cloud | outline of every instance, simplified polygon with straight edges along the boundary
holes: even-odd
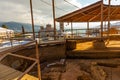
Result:
[[[31,23],[30,5],[30,4],[29,0],[1,0],[0,5],[0,21],[5,21],[5,22],[9,21],[13,21],[27,23]],[[49,24],[53,24],[52,5],[51,7],[52,3],[52,0],[32,0],[33,4],[34,20],[35,24],[41,25],[45,25],[49,23]],[[63,0],[55,0],[55,6],[58,8],[55,8],[55,10],[56,18],[66,14],[70,12],[75,11],[77,9],[79,9],[68,3]],[[86,2],[88,1],[72,0],[66,0],[73,4],[81,8],[87,5],[90,5],[90,3],[88,3]],[[112,0],[112,5],[113,3],[116,4],[120,4],[120,0],[114,1],[116,0]],[[41,1],[44,1],[50,4],[50,5],[47,4]],[[95,2],[96,2],[96,0],[92,0],[92,2],[91,3]],[[81,4],[81,2],[84,2],[84,5]],[[81,24],[79,25],[86,26],[86,23],[85,25]],[[107,0],[106,1],[104,0],[105,3],[107,3]],[[78,25],[80,24],[76,25],[74,26],[80,26]]]
[[[30,7],[30,5],[28,4],[30,4],[29,0],[1,0],[0,5],[0,15],[1,13],[0,17],[1,19],[0,21],[6,21],[4,22],[11,21],[22,22],[27,23],[31,23]],[[52,15],[53,17],[52,12],[52,6],[48,5],[45,3],[44,3],[40,0],[32,0],[33,4],[33,8],[34,16],[35,24],[40,24],[38,25],[43,24],[41,25],[49,23],[53,24],[51,23],[53,23],[52,19],[53,21]],[[55,6],[58,8],[55,8],[56,12],[56,17],[58,17],[63,15],[76,9],[75,8],[75,7],[67,3],[63,0],[55,0]],[[81,4],[76,0],[67,0],[69,1],[75,5],[79,6],[80,8],[81,6]],[[52,5],[52,0],[42,0],[44,1]]]
[[[3,1],[1,1],[0,6],[0,12],[1,16],[0,14],[1,21],[11,21],[22,22],[26,21],[24,20],[28,18],[26,17],[21,17],[26,14],[27,15],[29,11],[27,8],[20,4],[16,4],[11,2]]]
[[[70,2],[75,5],[79,7],[80,9],[82,6],[80,2],[81,1],[75,0],[71,0]]]

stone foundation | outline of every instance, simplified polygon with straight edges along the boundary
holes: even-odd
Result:
[[[76,40],[69,40],[67,41],[66,42],[66,49],[68,50],[72,50],[76,49]]]
[[[103,40],[99,40],[101,41],[97,40],[93,42],[93,48],[96,49],[105,49],[106,48],[105,43]]]

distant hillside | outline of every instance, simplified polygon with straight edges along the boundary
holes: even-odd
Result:
[[[0,22],[0,28],[3,24],[8,26],[8,28],[13,30],[17,32],[21,32],[22,30],[21,26],[22,27],[23,26],[26,32],[32,32],[32,28],[31,24],[24,23],[14,22]],[[39,25],[35,25],[35,30],[36,32],[40,30],[40,29]]]
[[[111,24],[112,27],[120,27],[120,22],[115,23]]]
[[[118,28],[116,27],[120,27],[120,22],[115,22],[117,23],[111,23],[110,25],[111,29],[113,27]],[[94,28],[100,28],[101,25],[97,25],[99,26],[95,26]],[[104,28],[108,27],[107,23],[106,25],[103,25]]]

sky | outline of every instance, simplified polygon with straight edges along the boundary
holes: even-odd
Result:
[[[0,22],[7,22],[11,21],[18,22],[27,23],[31,23],[30,7],[30,3],[29,1],[31,0],[0,0]],[[53,0],[32,0],[33,4],[33,9],[34,19],[34,23],[37,25],[43,25],[43,26],[47,24],[53,24],[52,5],[51,7],[52,1]],[[66,0],[69,2],[73,4],[73,5],[72,5],[68,3],[63,0],[55,0],[55,6],[56,6],[55,10],[55,14],[56,18],[68,13],[76,10],[91,4],[96,2],[100,0]],[[120,0],[112,0],[112,4],[120,4]],[[96,23],[91,23],[91,25],[95,26],[98,24]],[[84,26],[86,26],[86,24],[82,23],[80,24],[79,25]],[[108,0],[104,0],[104,3],[107,3]],[[75,26],[79,26],[77,25],[79,24],[74,24]],[[66,24],[66,26],[68,25],[70,24]],[[78,7],[75,7],[76,5]],[[73,6],[74,4],[75,6]]]

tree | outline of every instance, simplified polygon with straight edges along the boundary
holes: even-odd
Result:
[[[3,23],[2,28],[4,28],[8,29],[8,26],[4,24]]]
[[[22,28],[22,33],[25,34],[25,30],[23,25]]]
[[[40,26],[40,30],[44,30],[44,26]]]

